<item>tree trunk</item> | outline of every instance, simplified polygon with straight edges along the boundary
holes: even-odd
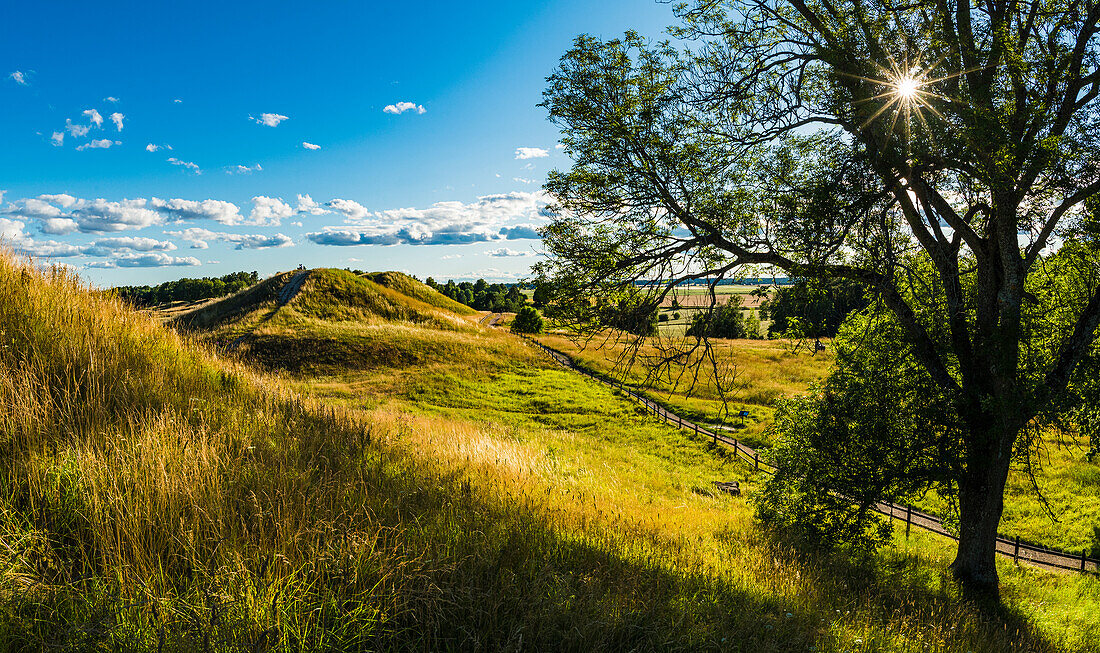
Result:
[[[997,532],[1003,509],[1003,496],[1011,459],[1011,443],[1006,454],[1004,446],[990,446],[986,455],[971,455],[967,472],[959,485],[959,516],[960,534],[957,555],[951,567],[954,577],[959,581],[965,596],[976,597],[999,597],[998,575],[996,567],[996,544]],[[1002,438],[989,438],[996,441]]]

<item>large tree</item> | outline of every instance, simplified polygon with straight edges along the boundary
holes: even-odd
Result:
[[[540,266],[578,322],[599,326],[591,311],[605,298],[641,288],[654,305],[685,280],[707,279],[712,285],[750,265],[784,270],[792,277],[857,280],[892,315],[908,356],[941,392],[958,440],[959,461],[949,473],[957,494],[960,536],[953,572],[967,590],[996,591],[995,543],[1007,475],[1025,432],[1074,396],[1072,378],[1095,338],[1100,316],[1100,285],[1091,280],[1055,301],[1064,320],[1042,323],[1041,346],[1036,345],[1036,307],[1048,300],[1028,284],[1053,250],[1085,233],[1094,222],[1091,198],[1100,190],[1097,31],[1100,3],[1091,1],[825,0],[729,0],[680,7],[672,34],[683,47],[650,43],[633,33],[611,42],[580,36],[549,80],[543,101],[574,163],[570,170],[551,172],[546,188],[556,200],[556,216],[542,233],[550,258]]]

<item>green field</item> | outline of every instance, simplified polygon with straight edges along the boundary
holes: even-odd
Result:
[[[712,482],[737,479],[748,493],[756,482],[750,471],[727,454],[653,420],[605,386],[565,370],[507,332],[477,327],[476,316],[454,318],[343,276],[320,273],[288,306],[260,305],[204,332],[183,337],[83,289],[62,271],[46,276],[0,257],[0,422],[4,448],[0,502],[0,650],[491,650],[1012,651],[1092,651],[1100,637],[1100,580],[1001,564],[1003,607],[988,611],[959,600],[945,570],[952,552],[948,542],[919,532],[864,560],[793,548],[758,527],[744,498],[717,494]],[[756,375],[755,407],[822,370],[824,364],[762,349],[745,355]],[[247,359],[255,345],[270,353],[263,373],[226,357]],[[221,354],[203,344],[231,334],[248,345]],[[765,360],[786,371],[769,383]]]

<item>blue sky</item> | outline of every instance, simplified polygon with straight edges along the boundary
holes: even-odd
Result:
[[[5,132],[0,157],[0,236],[10,247],[72,266],[97,285],[155,283],[184,276],[213,276],[244,269],[269,274],[299,265],[405,270],[423,277],[512,279],[524,276],[540,248],[531,231],[543,222],[541,184],[550,169],[569,165],[539,103],[546,79],[578,33],[612,38],[631,28],[657,38],[674,19],[670,5],[647,0],[563,1],[552,2],[404,3],[323,2],[59,3],[10,3],[0,28],[0,128]]]

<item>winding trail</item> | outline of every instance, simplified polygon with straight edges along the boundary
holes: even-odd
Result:
[[[668,424],[692,431],[698,436],[710,438],[715,446],[720,444],[733,449],[740,459],[753,465],[754,470],[766,473],[775,473],[774,468],[760,460],[759,452],[741,442],[736,438],[723,435],[685,419],[612,378],[579,366],[565,353],[547,346],[533,338],[524,336],[524,340],[541,349],[560,365],[620,391],[628,397],[643,404],[649,413]],[[1100,573],[1100,559],[1087,557],[1086,551],[1076,554],[1014,538],[997,535],[996,550],[998,554],[1041,567],[1055,570]],[[955,540],[959,539],[944,527],[942,519],[907,505],[884,502],[879,502],[872,507],[877,513],[906,522],[906,535],[912,525]]]

